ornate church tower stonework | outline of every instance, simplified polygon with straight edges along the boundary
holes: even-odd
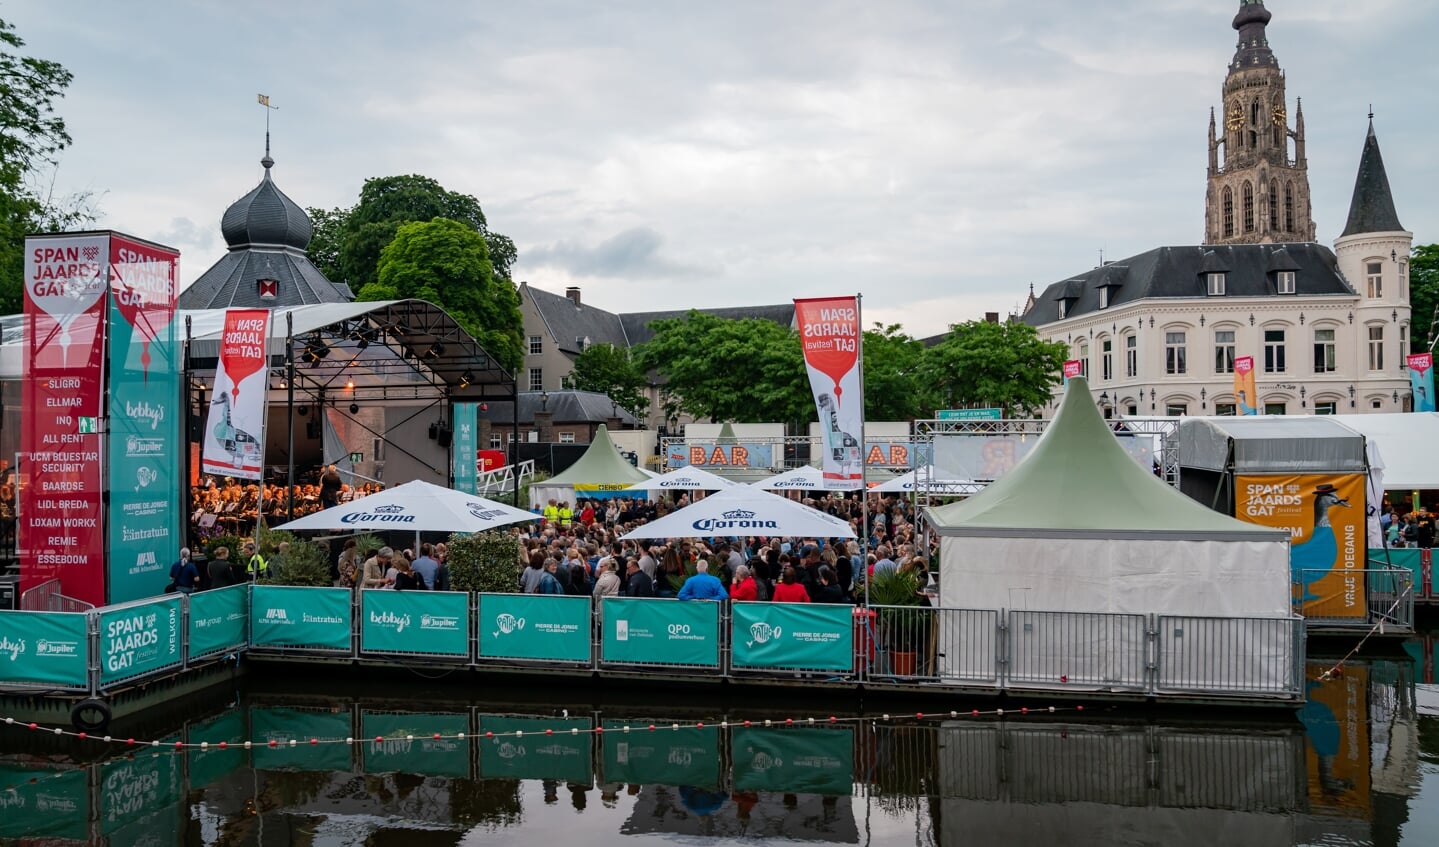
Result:
[[[1286,103],[1285,76],[1269,46],[1266,28],[1272,16],[1260,0],[1243,0],[1232,24],[1240,37],[1224,83],[1221,112],[1217,116],[1211,109],[1204,243],[1217,245],[1315,241],[1305,150],[1305,134],[1302,107],[1296,102],[1292,125]]]

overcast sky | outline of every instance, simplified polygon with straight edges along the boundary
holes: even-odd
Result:
[[[101,225],[178,247],[187,284],[224,253],[218,219],[260,176],[265,116],[255,94],[270,95],[276,183],[302,207],[349,207],[366,178],[417,172],[479,199],[493,229],[514,238],[520,252],[515,278],[555,292],[579,284],[587,302],[616,311],[777,303],[798,297],[861,292],[866,321],[900,322],[917,337],[1020,303],[1028,291],[1094,266],[1162,245],[1198,243],[1202,235],[1208,122],[1237,39],[1230,25],[1239,0],[894,0],[854,2],[442,2],[145,0],[3,0],[0,15],[16,26],[30,54],[59,61],[76,75],[60,107],[75,140],[61,162],[59,188],[100,194]],[[1400,218],[1421,244],[1439,240],[1434,141],[1439,3],[1420,0],[1271,0],[1270,44],[1287,75],[1289,98],[1303,97],[1315,218],[1321,242],[1330,246],[1343,227],[1371,103]]]

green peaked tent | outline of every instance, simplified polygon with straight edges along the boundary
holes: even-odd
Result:
[[[926,510],[927,521],[941,537],[941,597],[945,605],[973,608],[1012,608],[1024,602],[1029,609],[1235,616],[1289,616],[1288,534],[1235,520],[1193,501],[1140,466],[1118,442],[1092,400],[1086,379],[1072,378],[1058,412],[1035,448],[1011,471],[969,499]]]
[[[590,445],[578,461],[554,477],[531,486],[530,501],[532,507],[544,505],[549,499],[565,500],[574,505],[577,497],[591,497],[621,490],[638,482],[647,480],[649,476],[624,458],[610,437],[606,426],[602,424],[598,428]],[[638,499],[646,499],[645,492],[632,492],[625,495]]]

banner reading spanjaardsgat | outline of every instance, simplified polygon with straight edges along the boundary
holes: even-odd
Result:
[[[862,450],[864,399],[861,387],[861,335],[858,297],[799,299],[795,302],[797,327],[825,441],[822,465],[825,487],[834,490],[848,490],[863,483],[864,473]]]
[[[1433,373],[1433,354],[1429,353],[1408,355],[1407,362],[1410,374],[1411,389],[1413,397],[1412,412],[1436,412],[1435,387]]]
[[[1252,356],[1235,358],[1234,363],[1233,389],[1235,397],[1236,413],[1241,416],[1258,414],[1258,402],[1254,369],[1254,360]]]
[[[1291,534],[1290,560],[1296,610],[1309,618],[1363,618],[1368,615],[1364,574],[1354,572],[1366,568],[1366,478],[1363,473],[1320,475],[1237,475],[1235,479],[1235,516],[1243,521],[1286,530]]]
[[[212,474],[258,480],[262,477],[264,426],[268,388],[267,366],[270,312],[266,310],[246,310],[230,309],[226,313],[212,398],[203,436],[203,471]]]
[[[177,482],[180,466],[180,372],[175,320],[179,252],[117,235],[110,235],[110,409],[107,450],[111,519],[108,523],[108,602],[117,604],[160,594],[168,578],[168,567],[180,545],[181,507]]]

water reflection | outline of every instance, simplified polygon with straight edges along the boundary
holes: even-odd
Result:
[[[1439,715],[1424,703],[1439,705],[1432,682],[1432,643],[1417,641],[1409,654],[1351,664],[1333,681],[1314,685],[1299,718],[1233,724],[1218,710],[1184,718],[1127,708],[1092,717],[890,722],[870,718],[790,727],[716,726],[715,719],[782,717],[787,713],[677,705],[662,711],[634,706],[521,708],[455,701],[453,689],[414,695],[424,709],[399,707],[402,690],[383,697],[249,693],[187,720],[152,718],[148,738],[200,742],[249,738],[268,743],[250,750],[146,748],[106,760],[76,760],[76,744],[4,726],[0,735],[0,840],[47,839],[52,843],[172,844],[447,844],[558,840],[615,843],[637,836],[694,837],[720,841],[768,837],[838,844],[1164,844],[1169,845],[1428,844],[1439,838],[1432,811],[1439,788]],[[1307,676],[1317,678],[1327,663],[1314,663]]]

